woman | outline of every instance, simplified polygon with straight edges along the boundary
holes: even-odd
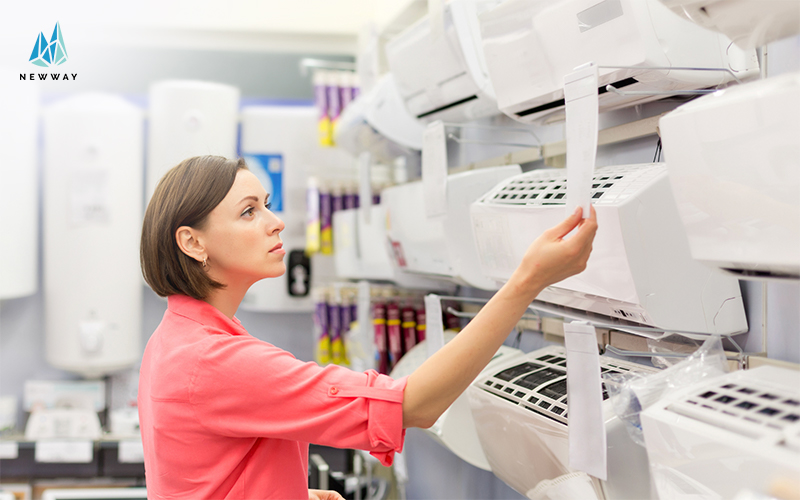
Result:
[[[388,466],[396,451],[401,451],[406,427],[430,427],[488,363],[533,299],[544,287],[584,270],[596,229],[596,214],[582,221],[579,211],[543,234],[528,249],[519,268],[461,333],[409,376],[396,381],[372,371],[360,374],[338,366],[323,367],[299,361],[290,354],[249,335],[234,316],[248,288],[258,280],[279,276],[285,272],[280,234],[285,225],[269,210],[268,194],[243,161],[207,156],[187,159],[167,173],[156,188],[143,220],[141,262],[145,279],[157,294],[168,297],[168,311],[146,346],[141,368],[138,403],[145,458],[147,487],[149,498],[340,498],[336,493],[307,490],[308,443],[368,450]],[[562,238],[577,228],[569,239]]]

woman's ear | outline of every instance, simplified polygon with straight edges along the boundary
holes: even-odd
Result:
[[[199,262],[203,262],[207,256],[204,247],[198,238],[197,230],[188,226],[181,226],[176,231],[175,236],[178,247],[183,253]]]

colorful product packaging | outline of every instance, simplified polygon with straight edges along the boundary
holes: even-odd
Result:
[[[389,359],[390,369],[394,367],[404,353],[403,349],[400,310],[398,304],[391,302],[386,305],[388,345]]]
[[[386,305],[382,302],[375,302],[373,306],[373,316],[374,334],[376,350],[376,363],[379,373],[389,374],[389,360],[387,340],[387,330]]]

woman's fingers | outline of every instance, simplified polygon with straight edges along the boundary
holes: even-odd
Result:
[[[578,206],[575,211],[560,223],[550,229],[554,238],[557,239],[561,239],[572,231],[581,221],[582,209]]]

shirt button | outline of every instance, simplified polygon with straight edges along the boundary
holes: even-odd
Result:
[[[331,387],[329,392],[330,392],[331,395],[335,395],[338,394],[339,390],[337,387]]]

